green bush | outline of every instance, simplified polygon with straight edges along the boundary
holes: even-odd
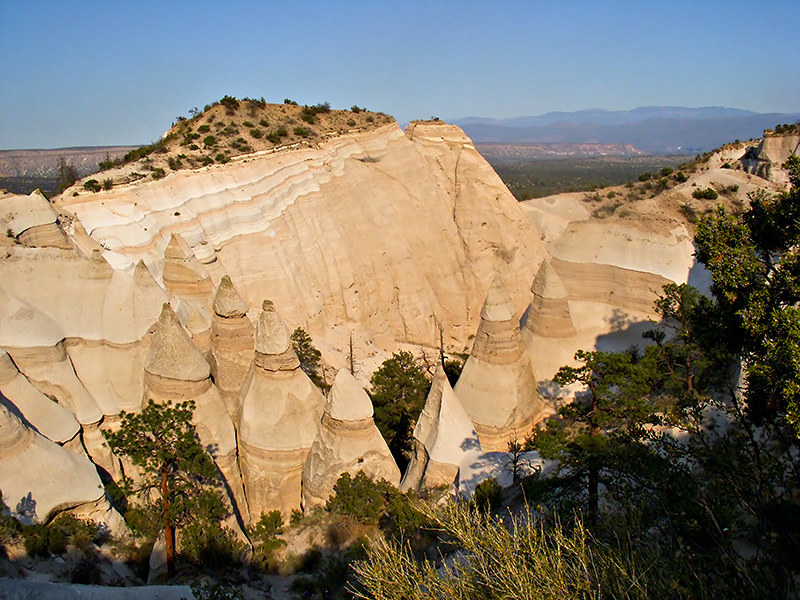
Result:
[[[280,510],[274,510],[268,513],[262,513],[258,523],[249,530],[248,534],[253,544],[253,559],[264,571],[276,569],[275,558],[277,551],[286,546],[286,542],[278,537],[283,531],[283,520]]]
[[[252,122],[248,121],[244,121],[243,124],[244,127],[251,128],[255,127],[255,126]]]
[[[189,150],[190,150],[194,151],[199,150],[199,146],[196,144],[193,144],[189,145]]]
[[[675,173],[674,178],[678,183],[684,183],[688,180],[688,176],[684,173],[681,171],[677,171],[679,172]]]
[[[361,112],[366,109],[363,109],[356,105],[354,105],[351,107],[351,111],[356,114]]]
[[[152,178],[157,180],[163,178],[166,174],[164,169],[159,167],[155,168],[153,168],[151,172],[152,176]]]
[[[203,141],[204,146],[208,148],[209,147],[215,146],[217,142],[216,137],[213,135],[209,135],[204,138]]]
[[[325,382],[321,372],[321,353],[313,344],[313,340],[303,328],[297,328],[292,332],[291,337],[292,346],[299,360],[302,369],[315,385],[325,391],[331,387]]]
[[[487,512],[495,510],[499,504],[502,492],[501,488],[497,481],[493,478],[488,478],[476,486],[473,496],[473,501],[475,505],[480,511]]]
[[[197,130],[197,134],[193,134],[199,136],[199,134],[206,133],[210,132],[210,126],[206,124],[204,124],[199,126]]]
[[[95,179],[90,179],[85,182],[83,186],[87,191],[98,192],[102,189],[101,184]]]
[[[220,104],[221,104],[225,107],[228,114],[232,114],[238,109],[239,105],[239,101],[234,97],[227,95],[220,100]]]
[[[353,119],[348,119],[347,121],[347,125],[351,127],[353,127],[357,124],[356,123]]]
[[[222,153],[218,153],[214,158],[217,163],[224,164],[230,161],[229,157]]]
[[[265,119],[261,119],[259,122],[260,126],[265,128],[269,126],[269,122]]]
[[[369,478],[363,471],[359,471],[354,479],[346,472],[341,475],[335,485],[335,495],[328,499],[326,506],[327,510],[351,517],[367,524],[377,524],[385,505],[384,498],[380,486]]]
[[[293,133],[298,136],[303,137],[307,137],[310,133],[310,131],[300,126],[294,128]]]
[[[285,98],[283,102],[286,105],[290,105],[297,106],[298,104],[297,102],[292,100],[288,98]]]
[[[672,174],[674,170],[670,167],[665,167],[661,169],[660,173],[661,177],[666,177]]]
[[[113,187],[113,180],[109,178],[105,179],[104,178],[102,185],[104,190],[111,190]]]
[[[279,136],[276,132],[272,132],[266,135],[266,139],[270,142],[274,144],[279,144],[281,140],[280,134]]]
[[[718,198],[718,194],[711,186],[706,188],[699,188],[694,190],[692,194],[693,198],[698,199],[704,199],[713,200]]]
[[[405,468],[411,454],[411,442],[414,424],[423,408],[430,386],[423,369],[416,363],[413,355],[405,350],[395,353],[374,372],[370,380],[372,388],[370,395],[373,402],[375,423],[388,445],[402,472]]]
[[[256,128],[254,128],[250,130],[250,134],[252,138],[258,139],[262,138],[263,134],[261,130]]]

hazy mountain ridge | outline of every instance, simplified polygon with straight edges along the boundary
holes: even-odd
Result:
[[[534,117],[520,117],[500,120],[471,117],[455,121],[476,144],[489,143],[504,144],[629,144],[644,152],[656,154],[684,153],[691,154],[709,151],[735,139],[750,139],[760,137],[765,129],[771,128],[780,123],[792,123],[800,119],[800,113],[757,113],[736,109],[716,107],[693,108],[671,107],[643,107],[628,111],[587,110],[570,113],[556,112]]]

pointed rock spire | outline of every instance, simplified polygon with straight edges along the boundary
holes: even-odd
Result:
[[[413,432],[414,444],[414,453],[401,485],[403,491],[414,488],[435,487],[453,484],[458,474],[458,467],[463,461],[471,456],[477,457],[481,452],[480,441],[471,421],[452,389],[441,363],[437,368],[425,405]]]
[[[285,516],[301,506],[301,485],[304,464],[315,438],[326,400],[303,371],[292,347],[288,331],[271,301],[266,300],[257,324],[254,342],[255,358],[239,397],[241,405],[238,420],[240,459],[250,513],[254,519],[264,512],[279,508]]]
[[[164,303],[161,314],[155,325],[154,337],[145,364],[145,371],[150,374],[169,379],[196,382],[202,381],[210,377],[210,369],[199,349],[195,346],[182,326],[169,303]]]
[[[568,293],[560,278],[551,265],[549,259],[545,259],[542,263],[532,284],[531,290],[533,297],[528,309],[524,327],[525,334],[562,338],[574,336],[576,332],[571,316],[568,300]]]
[[[329,392],[325,412],[333,418],[342,421],[355,421],[373,418],[374,410],[372,402],[367,393],[347,369],[340,369],[335,378],[334,383]]]
[[[237,460],[236,435],[234,425],[217,388],[212,382],[210,368],[200,351],[192,342],[169,303],[164,303],[160,317],[154,326],[153,339],[145,365],[145,378],[144,403],[151,399],[158,403],[167,403],[192,400],[196,403],[192,421],[196,428],[199,439],[204,446],[215,448],[214,460],[225,478],[236,502],[236,507],[247,519],[247,512],[241,474]]]
[[[372,402],[366,392],[346,369],[341,369],[337,374],[330,392],[317,434],[304,466],[302,491],[304,508],[308,510],[324,504],[334,491],[335,483],[343,472],[349,472],[352,476],[361,471],[374,480],[383,478],[396,486],[400,483],[400,473],[386,443],[374,423]]]
[[[237,418],[239,410],[239,394],[244,384],[250,365],[253,360],[254,336],[254,328],[247,315],[248,306],[237,292],[228,275],[222,278],[213,303],[214,313],[211,320],[212,372],[227,408],[233,418]]]
[[[163,282],[169,293],[187,301],[202,303],[210,313],[212,299],[215,292],[215,287],[207,272],[181,235],[173,233],[165,250],[165,260],[163,274]]]
[[[221,317],[228,318],[236,318],[245,316],[249,309],[247,304],[238,293],[229,276],[224,275],[218,287],[213,303],[213,309],[215,314]]]
[[[541,417],[544,409],[533,375],[530,360],[523,346],[518,322],[507,293],[500,278],[495,277],[488,292],[472,351],[465,365],[454,391],[473,423],[484,451],[505,450],[509,439],[514,435],[525,435]]]
[[[262,312],[256,325],[255,340],[256,364],[261,368],[272,371],[284,371],[297,369],[300,365],[291,343],[291,337],[288,329],[276,310],[272,300],[264,300],[262,306]]]

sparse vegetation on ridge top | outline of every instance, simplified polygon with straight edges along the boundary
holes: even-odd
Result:
[[[120,159],[101,161],[99,166],[105,177],[115,185],[129,183],[141,178],[135,172],[150,171],[153,178],[158,179],[171,171],[197,168],[217,163],[226,163],[235,157],[260,151],[313,144],[316,140],[343,134],[355,130],[367,130],[393,122],[393,118],[383,113],[370,112],[355,105],[352,110],[335,110],[326,102],[309,105],[301,105],[287,98],[280,104],[269,104],[262,98],[258,100],[247,98],[239,99],[226,95],[219,101],[206,105],[202,111],[196,108],[189,109],[189,117],[179,116],[165,135],[154,143],[132,150]],[[79,186],[71,192],[86,193]]]

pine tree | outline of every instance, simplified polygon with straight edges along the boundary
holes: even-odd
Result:
[[[125,476],[122,487],[127,494],[136,494],[144,504],[156,503],[165,535],[168,576],[174,577],[176,552],[175,529],[204,516],[219,523],[226,513],[219,488],[220,484],[216,467],[206,449],[201,445],[191,421],[194,409],[194,401],[187,401],[173,405],[156,403],[151,400],[140,413],[120,412],[121,424],[117,432],[104,432],[108,445],[117,454],[127,456],[133,464],[141,468],[141,477],[135,481]]]

